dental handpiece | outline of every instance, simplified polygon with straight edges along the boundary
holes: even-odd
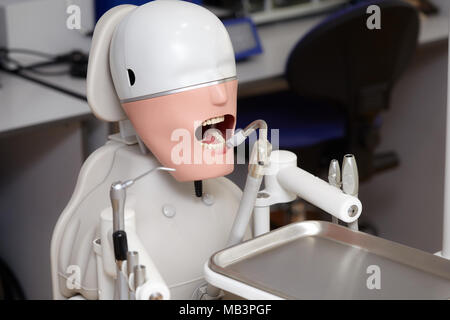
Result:
[[[110,191],[110,197],[113,213],[113,231],[124,230],[124,215],[126,196],[126,189],[133,185],[137,181],[149,174],[156,171],[176,171],[172,168],[161,167],[157,167],[147,171],[133,179],[130,179],[123,182],[121,181],[114,182],[111,186]]]
[[[126,255],[128,250],[128,246],[126,234],[124,230],[124,209],[126,197],[126,188],[119,182],[117,182],[112,184],[110,191],[110,197],[113,214],[113,232],[112,236],[113,240],[114,256],[115,255],[117,276],[115,290],[115,298],[121,300],[128,300],[128,291],[126,286],[126,281],[125,276],[122,271],[122,265],[124,260],[126,260]]]
[[[113,215],[113,232],[124,229],[124,209],[126,197],[126,189],[121,182],[116,182],[111,185],[110,192],[110,197]]]
[[[128,246],[124,220],[125,212],[126,189],[134,184],[135,182],[149,174],[156,171],[176,171],[172,168],[161,167],[157,167],[147,171],[133,179],[130,179],[123,182],[119,181],[112,184],[110,190],[110,198],[113,216],[113,236],[112,234],[114,248],[114,252],[117,268],[116,297],[122,300],[128,299],[128,290],[125,290],[124,285],[124,281],[126,284],[126,280],[122,271],[122,264],[127,258]]]
[[[329,184],[340,189],[341,187],[341,175],[340,168],[338,160],[334,159],[330,162],[329,168],[328,177]],[[332,216],[332,222],[336,224],[339,224],[339,220],[336,216]]]

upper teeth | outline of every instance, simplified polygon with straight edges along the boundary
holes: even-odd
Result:
[[[210,125],[222,122],[224,121],[224,116],[220,116],[218,117],[217,117],[206,120],[202,122],[202,126]]]

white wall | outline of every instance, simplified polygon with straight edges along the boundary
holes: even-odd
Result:
[[[377,175],[370,181],[361,185],[360,196],[364,206],[363,219],[378,228],[379,236],[431,252],[435,252],[441,250],[443,201],[446,105],[447,91],[447,41],[419,48],[411,66],[397,85],[392,96],[390,110],[384,113],[381,134],[382,141],[379,150],[396,150],[402,163],[397,169]]]

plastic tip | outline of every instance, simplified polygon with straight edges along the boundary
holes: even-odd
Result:
[[[331,185],[338,187],[340,187],[341,181],[341,177],[340,168],[338,160],[334,159],[330,161],[330,163],[328,175],[328,180]]]
[[[359,181],[358,170],[355,157],[351,154],[346,154],[343,159],[342,170],[342,188],[345,193],[350,195],[357,196],[359,189]]]
[[[238,146],[244,142],[246,138],[243,131],[243,130],[238,129],[233,136],[226,141],[226,146],[229,148],[233,148]]]

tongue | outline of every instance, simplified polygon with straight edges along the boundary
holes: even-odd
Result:
[[[210,128],[203,134],[203,138],[202,142],[206,144],[217,144],[221,143],[225,141],[225,139],[224,139],[221,131],[215,128]]]

